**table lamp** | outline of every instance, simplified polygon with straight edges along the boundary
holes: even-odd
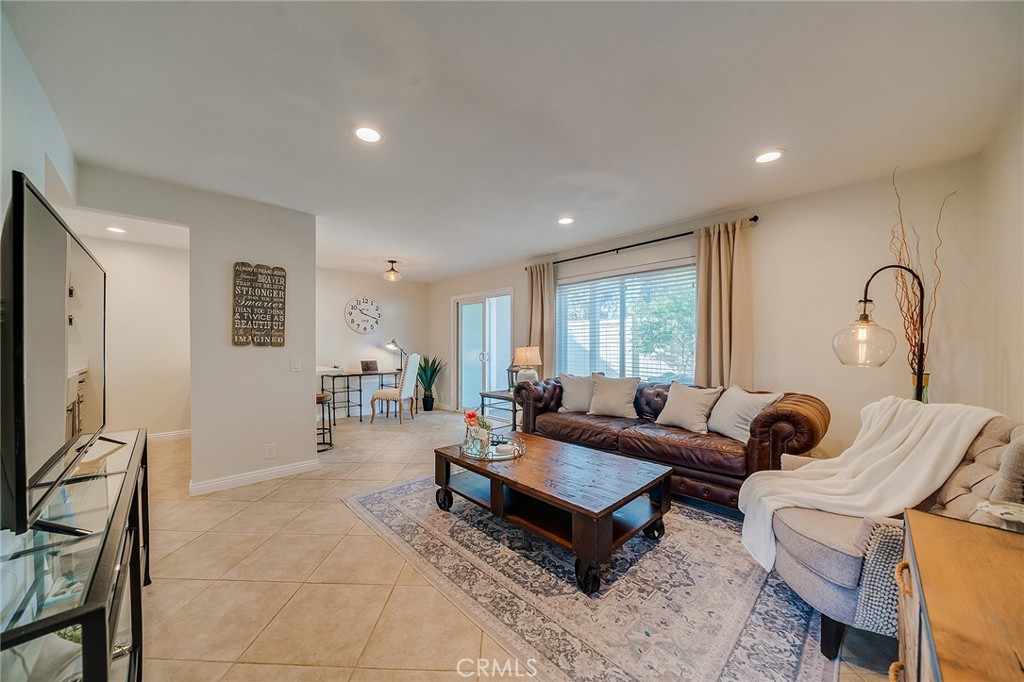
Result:
[[[542,364],[538,346],[528,346],[526,347],[516,347],[514,351],[513,364],[519,367],[516,377],[516,382],[529,381],[537,381],[539,377],[535,367]]]
[[[395,338],[393,338],[385,344],[385,347],[391,350],[396,350],[400,351],[400,356],[399,371],[402,371],[404,368],[404,357],[406,354],[403,348],[400,346]]]

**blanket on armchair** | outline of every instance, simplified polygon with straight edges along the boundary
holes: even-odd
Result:
[[[794,506],[854,516],[893,516],[919,504],[940,487],[962,460],[967,449],[985,424],[999,413],[985,408],[956,404],[927,404],[890,396],[863,408],[861,412],[862,426],[853,444],[838,457],[810,463],[794,471],[762,471],[749,476],[740,490],[738,507],[745,513],[741,542],[767,571],[774,567],[776,552],[772,521],[774,510]]]

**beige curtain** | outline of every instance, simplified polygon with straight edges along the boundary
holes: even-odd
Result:
[[[539,346],[543,367],[537,371],[542,378],[553,376],[554,370],[555,310],[555,285],[553,264],[551,262],[527,266],[528,281],[528,295],[530,306],[529,331],[529,346]]]
[[[697,343],[696,354],[695,383],[708,387],[737,385],[749,389],[753,388],[753,336],[749,238],[750,225],[747,219],[734,222],[721,223],[699,230],[697,268],[698,294]]]

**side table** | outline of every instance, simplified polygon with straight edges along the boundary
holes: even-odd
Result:
[[[489,391],[481,392],[480,415],[487,417],[486,411],[489,409],[510,414],[510,418],[494,416],[488,417],[493,421],[500,422],[508,426],[512,432],[515,432],[517,427],[517,411],[518,407],[515,401],[511,390],[503,391]],[[506,407],[506,402],[510,405]]]

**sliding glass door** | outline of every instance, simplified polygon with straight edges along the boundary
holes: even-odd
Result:
[[[480,393],[486,391],[506,390],[508,386],[507,369],[512,359],[512,326],[510,293],[461,299],[457,300],[458,380],[459,409],[478,409],[480,402]]]

